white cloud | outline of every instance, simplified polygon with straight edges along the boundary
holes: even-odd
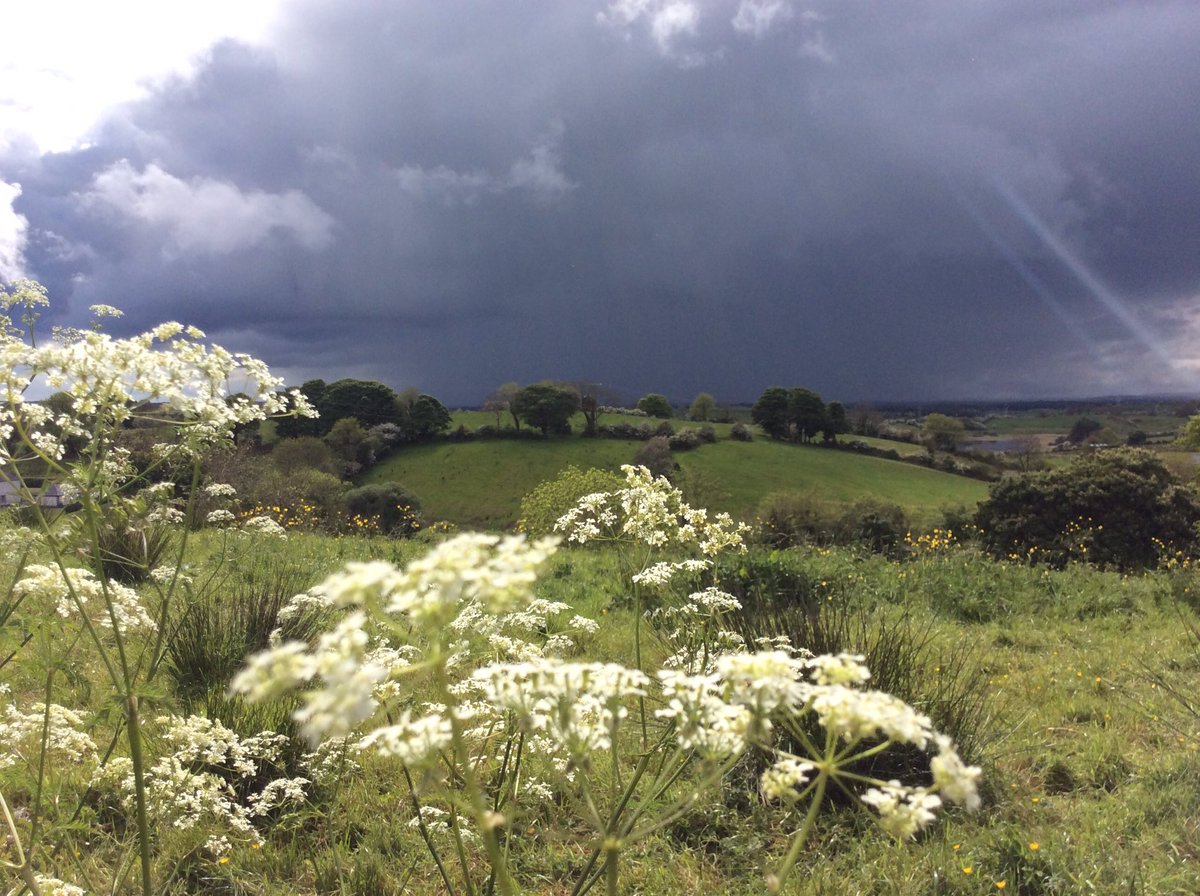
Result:
[[[523,191],[540,203],[553,203],[575,188],[575,184],[562,172],[562,159],[559,144],[562,134],[562,125],[555,125],[547,136],[533,146],[529,154],[514,161],[505,174],[501,175],[480,171],[456,171],[443,165],[430,168],[408,165],[395,170],[394,174],[404,192],[425,199],[436,199],[448,205],[471,204],[486,194],[501,194],[513,191]]]
[[[5,35],[4,55],[0,62],[0,147],[18,144],[23,136],[44,152],[67,150],[80,143],[106,108],[143,96],[153,82],[171,75],[192,73],[202,52],[224,37],[260,43],[269,33],[282,0],[213,0],[165,3],[160,0],[107,0],[103,3],[74,0],[45,0],[12,2],[0,6],[0,32]]]
[[[510,189],[528,190],[538,201],[552,202],[562,197],[577,186],[562,172],[562,159],[559,147],[563,129],[560,123],[552,129],[551,133],[533,147],[529,155],[515,161],[510,169],[504,185]]]
[[[24,264],[24,251],[27,239],[28,223],[27,219],[15,211],[13,204],[21,192],[20,185],[0,181],[0,282],[10,282],[25,275]]]
[[[616,30],[628,37],[635,28],[644,28],[662,56],[684,67],[694,67],[724,56],[724,49],[697,50],[692,44],[699,38],[703,21],[723,16],[732,16],[728,20],[735,32],[761,38],[780,23],[793,18],[794,12],[789,0],[738,0],[735,9],[731,0],[614,0],[596,17],[599,22]],[[810,53],[811,47],[819,48],[819,44],[809,41],[803,50]],[[810,20],[807,13],[800,17],[806,23]]]
[[[232,183],[197,177],[184,182],[153,163],[139,173],[124,159],[94,177],[91,190],[79,198],[86,204],[159,229],[166,235],[165,250],[171,254],[197,253],[219,255],[252,248],[277,233],[286,234],[307,249],[320,250],[332,243],[335,220],[299,190],[271,193],[255,190],[244,192]]]
[[[699,22],[699,11],[694,3],[683,0],[673,0],[663,4],[651,17],[651,32],[661,51],[665,54],[673,53],[675,40],[683,35],[696,36]]]
[[[407,164],[393,172],[403,191],[416,197],[437,199],[449,205],[471,204],[484,192],[493,188],[495,178],[482,171],[459,172],[442,165],[430,168]]]
[[[696,0],[614,0],[604,12],[598,14],[597,21],[627,33],[635,24],[644,21],[661,54],[681,64],[689,66],[703,64],[704,55],[679,47],[680,39],[697,35],[701,18],[699,4]]]
[[[787,0],[741,0],[732,22],[734,29],[740,32],[751,34],[756,38],[762,38],[776,22],[786,20],[792,16],[793,11]]]

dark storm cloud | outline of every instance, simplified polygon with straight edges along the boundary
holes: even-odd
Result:
[[[292,3],[270,48],[218,45],[194,78],[172,82],[147,100],[113,111],[86,151],[0,160],[0,180],[23,185],[15,208],[29,219],[27,265],[76,308],[101,300],[126,307],[130,328],[173,317],[196,322],[228,345],[257,353],[294,378],[356,375],[421,386],[453,402],[475,402],[500,381],[587,377],[640,393],[652,389],[685,398],[701,389],[744,400],[772,384],[806,384],[831,397],[1012,396],[1192,388],[1200,326],[1188,309],[1200,290],[1200,197],[1193,182],[1200,158],[1200,13],[1191,3],[837,2],[622,0],[612,3]]]

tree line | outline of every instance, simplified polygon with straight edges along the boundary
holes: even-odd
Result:
[[[846,410],[840,401],[825,403],[819,394],[806,388],[796,387],[790,389],[774,386],[766,389],[752,407],[751,418],[769,437],[808,443],[819,435],[826,442],[834,442],[838,434],[848,432],[850,428]]]

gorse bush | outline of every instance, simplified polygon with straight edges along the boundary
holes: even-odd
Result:
[[[421,529],[423,524],[420,514],[420,501],[397,482],[385,482],[365,485],[347,491],[342,497],[344,511],[349,517],[376,521],[379,532],[397,535],[412,535]]]
[[[1164,465],[1153,453],[1138,449],[1124,448],[1091,452],[1078,457],[1068,468],[1010,477],[992,487],[988,500],[980,505],[976,518],[984,547],[992,556],[1027,558],[1033,551],[1041,562],[1060,567],[1073,560],[1125,570],[1151,568],[1174,551],[1193,552],[1198,545],[1196,527],[1200,520],[1200,498],[1176,482]]]
[[[610,492],[620,488],[624,480],[619,474],[594,468],[583,470],[571,464],[554,477],[541,483],[522,499],[520,506],[519,530],[533,537],[542,537],[552,534],[559,518],[573,508],[580,499],[587,495],[600,492]]]

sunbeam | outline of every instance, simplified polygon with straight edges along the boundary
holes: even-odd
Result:
[[[1171,370],[1175,375],[1193,387],[1200,386],[1200,379],[1185,369],[1156,336],[1138,320],[1122,300],[1109,289],[1045,223],[1023,199],[999,179],[992,178],[992,186],[1006,204],[1085,288],[1090,295],[1119,321],[1133,338]]]

